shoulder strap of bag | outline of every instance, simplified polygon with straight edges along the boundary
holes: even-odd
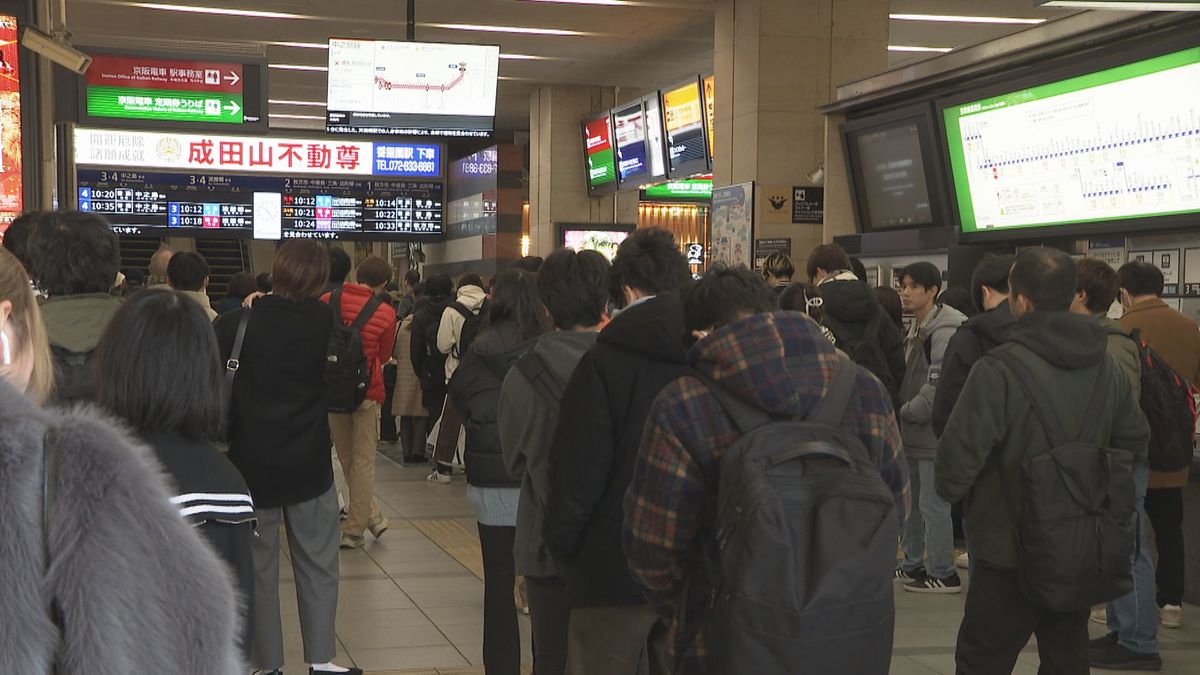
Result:
[[[227,381],[231,386],[236,373],[240,366],[240,358],[249,321],[252,309],[248,307],[243,310],[242,316],[240,318],[230,357],[227,361],[225,368]]]
[[[811,410],[806,419],[812,422],[837,427],[844,417],[854,392],[854,388],[858,372],[858,368],[851,359],[843,353],[837,352],[839,364],[837,372],[826,394],[816,406]]]
[[[1029,401],[1034,412],[1053,446],[1063,446],[1072,440],[1065,435],[1061,424],[1052,424],[1049,418],[1054,409],[1036,383],[1036,378],[1030,368],[1017,356],[1005,350],[990,352],[1003,363],[1011,372]],[[1081,440],[1098,421],[1107,393],[1103,385],[1103,378],[1107,371],[1107,359],[1102,359],[1092,387],[1092,396],[1081,423],[1079,432],[1073,436],[1077,440]]]
[[[382,304],[379,298],[372,294],[371,296],[351,325],[355,329],[360,333],[373,315],[377,308]]]
[[[519,373],[536,389],[540,389],[552,401],[561,401],[565,389],[550,372],[540,354],[530,350],[516,362]]]

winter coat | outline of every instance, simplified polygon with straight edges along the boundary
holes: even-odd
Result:
[[[428,417],[429,413],[424,406],[420,380],[416,374],[411,362],[411,349],[413,318],[411,314],[399,324],[394,342],[393,357],[397,363],[397,376],[391,414],[400,417]]]
[[[270,509],[309,501],[325,493],[333,483],[327,395],[324,374],[330,332],[334,318],[330,307],[316,299],[296,303],[271,294],[254,302],[240,358],[240,366],[234,378],[229,458],[244,476],[259,509]],[[223,362],[229,358],[244,308],[219,317],[215,327]]]
[[[393,350],[396,330],[396,314],[386,299],[381,298],[381,302],[373,312],[360,334],[364,355],[367,359],[371,374],[371,381],[365,399],[382,404],[386,398],[386,391],[382,371],[383,365],[391,359]],[[347,283],[342,286],[341,306],[342,324],[349,326],[354,322],[367,303],[374,295],[368,287],[356,284]],[[331,303],[332,292],[321,297],[322,302]]]
[[[464,452],[467,482],[475,487],[520,487],[520,477],[512,475],[505,466],[497,424],[502,384],[510,369],[531,347],[532,343],[521,340],[518,327],[514,322],[504,321],[483,332],[469,348],[450,383],[449,392],[455,409],[461,415],[466,433]]]
[[[1200,331],[1194,321],[1168,306],[1158,298],[1139,303],[1128,309],[1120,321],[1120,326],[1129,333],[1136,329],[1146,344],[1162,357],[1163,361],[1192,384],[1200,386]],[[1189,469],[1185,468],[1175,472],[1167,473],[1151,471],[1148,487],[1152,489],[1183,487],[1187,484]]]
[[[171,502],[204,538],[232,574],[239,601],[242,632],[239,636],[242,657],[249,659],[253,635],[254,570],[251,550],[256,522],[253,500],[244,479],[235,467],[209,442],[186,439],[177,434],[161,432],[143,432],[141,436],[165,469],[170,480]]]
[[[544,578],[560,576],[562,571],[546,549],[542,531],[551,479],[549,463],[550,448],[559,418],[559,400],[549,402],[518,368],[513,368],[505,378],[501,392],[498,426],[506,466],[511,475],[522,478],[514,551],[517,573],[526,576]],[[546,368],[546,376],[556,382],[558,391],[565,390],[567,383],[583,355],[595,344],[598,332],[557,332],[542,336],[531,350],[540,357]]]
[[[1048,437],[1014,374],[995,356],[1002,351],[1015,355],[1028,365],[1038,380],[1031,385],[1045,392],[1056,408],[1047,417],[1060,421],[1073,434],[1081,425],[1095,387],[1105,387],[1105,404],[1096,427],[1085,431],[1085,437],[1109,447],[1131,451],[1136,464],[1146,462],[1149,429],[1126,375],[1108,353],[1104,330],[1093,317],[1061,312],[1035,312],[1021,318],[1012,329],[1010,340],[981,359],[973,368],[939,443],[935,470],[937,494],[951,503],[963,502],[964,518],[970,522],[971,558],[1004,569],[1016,568],[1017,539],[1011,509],[1020,509],[1022,493],[1019,477],[1024,461],[1052,450]],[[1095,381],[1102,361],[1107,359],[1110,364],[1105,381]]]
[[[943,358],[949,342],[956,331],[966,320],[965,315],[948,305],[936,306],[920,326],[915,326],[906,339],[907,361],[906,372],[900,390],[901,407],[899,411],[900,426],[905,447],[905,455],[911,460],[933,460],[936,454],[937,438],[932,425],[932,414],[935,393],[940,380]]]
[[[247,672],[237,653],[236,642],[240,633],[233,587],[223,564],[170,502],[166,478],[150,451],[90,409],[41,410],[7,383],[0,380],[0,538],[5,556],[0,567],[0,594],[4,607],[0,622],[0,673],[47,673],[57,651],[62,675],[118,675],[128,673],[176,673],[182,675],[238,675]],[[48,542],[50,571],[43,564],[43,451],[49,447],[57,458]],[[59,610],[63,629],[61,641],[48,611],[52,600]]]
[[[1104,314],[1095,315],[1106,334],[1108,353],[1115,358],[1122,372],[1129,378],[1133,391],[1135,400],[1140,402],[1141,390],[1141,369],[1140,352],[1137,345],[1125,335],[1119,323]]]
[[[218,312],[212,308],[210,299],[206,292],[199,291],[177,291],[198,303],[204,311],[209,320],[212,321],[217,318]]]
[[[937,437],[941,435],[957,401],[971,369],[983,355],[1007,340],[1012,327],[1016,322],[1009,304],[1007,299],[1001,305],[970,318],[957,329],[946,348],[943,358],[940,379],[935,391],[932,415],[933,430]]]
[[[874,291],[850,272],[841,272],[828,277],[818,285],[823,302],[822,310],[827,318],[824,323],[833,330],[836,339],[835,346],[849,353],[854,345],[861,341],[868,325],[876,315],[880,316],[878,342],[887,363],[886,371],[873,373],[885,384],[892,396],[894,405],[898,407],[901,403],[898,392],[906,371],[904,345],[900,332],[881,306]]]
[[[654,401],[632,480],[625,498],[624,547],[633,575],[669,626],[668,645],[676,675],[701,675],[709,671],[702,627],[712,584],[706,572],[718,563],[703,560],[697,552],[718,550],[714,536],[720,463],[726,451],[741,435],[707,385],[692,374],[672,382]],[[757,315],[719,329],[695,345],[687,356],[694,369],[743,401],[780,417],[806,417],[825,395],[841,366],[837,352],[813,322],[799,313]],[[840,426],[860,440],[894,494],[901,520],[908,511],[908,476],[900,438],[888,391],[862,367],[850,365],[858,370],[854,391]]]
[[[41,302],[41,311],[55,363],[56,401],[64,404],[79,401],[90,401],[95,397],[95,375],[90,363],[91,354],[97,346],[108,325],[121,307],[122,300],[105,293],[50,297]]]
[[[644,594],[631,577],[620,545],[624,494],[630,482],[650,407],[660,391],[687,371],[682,307],[677,295],[665,294],[632,306],[615,317],[598,336],[596,345],[582,358],[572,376],[560,404],[560,415],[550,452],[550,485],[543,534],[547,549],[564,568],[573,606],[644,605]]]
[[[414,372],[421,382],[423,402],[431,416],[440,416],[446,394],[446,355],[437,349],[437,335],[442,318],[452,299],[448,296],[427,298],[418,303],[413,315],[410,349],[410,359]]]
[[[443,313],[437,335],[437,348],[441,353],[446,355],[446,377],[448,381],[452,377],[464,354],[459,353],[458,346],[466,320],[464,315],[450,306],[448,311]],[[483,303],[486,299],[486,292],[478,286],[468,285],[458,290],[456,302],[462,305],[475,314],[479,314]]]

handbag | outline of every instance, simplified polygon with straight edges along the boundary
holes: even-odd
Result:
[[[233,387],[236,374],[240,366],[240,358],[252,309],[247,306],[241,315],[230,356],[225,365],[225,376],[223,390],[226,414],[222,437],[219,441],[226,444],[232,439],[233,411]]]

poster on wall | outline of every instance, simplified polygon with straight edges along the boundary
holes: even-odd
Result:
[[[754,269],[757,271],[762,271],[766,261],[773,254],[781,254],[790,258],[792,254],[792,238],[771,238],[769,239],[759,239],[755,241],[754,248],[755,252],[754,257]]]
[[[727,265],[744,265],[748,267],[752,266],[753,242],[754,182],[713,189],[711,220],[712,237],[710,244],[709,258],[711,263],[723,263]]]
[[[18,34],[17,17],[0,13],[0,236],[22,210],[23,183],[22,178],[23,165],[22,160],[20,75],[18,49]]]

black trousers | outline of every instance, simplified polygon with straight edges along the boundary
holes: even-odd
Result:
[[[1036,635],[1041,664],[1038,675],[1089,675],[1087,610],[1067,613],[1054,612],[1035,606],[1018,590],[1016,571],[996,569],[979,560],[972,576],[956,649],[956,675],[1011,675],[1019,654],[1032,635]]]
[[[1157,602],[1160,607],[1167,605],[1181,606],[1184,592],[1185,558],[1183,527],[1183,488],[1148,489],[1145,500],[1145,508],[1154,530],[1158,561],[1156,573],[1157,589]]]
[[[568,630],[571,611],[570,599],[565,580],[559,577],[540,578],[525,577],[529,602],[533,642],[534,662],[533,675],[563,675],[566,669]]]
[[[400,417],[400,425],[399,434],[403,452],[403,458],[405,462],[426,461],[426,445],[429,426],[429,417]]]
[[[515,583],[515,562],[513,552],[516,531],[516,527],[488,526],[479,523],[478,528],[484,567],[484,618],[483,657],[485,670],[488,675],[520,675],[521,645],[514,593]]]
[[[396,422],[396,417],[391,414],[396,381],[396,365],[385,366],[384,382],[385,386],[385,401],[381,408],[380,425],[380,440],[384,442],[396,442],[398,438]],[[387,374],[390,368],[390,378]]]

